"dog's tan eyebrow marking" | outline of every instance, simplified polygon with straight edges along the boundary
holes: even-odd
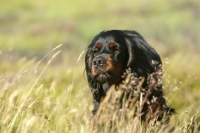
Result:
[[[96,43],[96,48],[100,49],[101,47],[101,43],[99,42]]]
[[[111,49],[115,47],[117,45],[113,42],[110,42],[109,45],[110,50]]]

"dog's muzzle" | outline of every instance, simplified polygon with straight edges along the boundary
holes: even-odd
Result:
[[[106,62],[105,58],[104,58],[100,56],[101,57],[95,57],[93,61],[93,66],[96,67],[100,67],[106,63]]]

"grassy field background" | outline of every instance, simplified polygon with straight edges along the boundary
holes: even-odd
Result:
[[[0,6],[0,57],[1,61],[0,70],[0,133],[6,133],[13,132],[18,133],[35,132],[48,133],[62,133],[66,132],[75,133],[81,133],[88,132],[90,112],[92,108],[92,97],[84,73],[84,52],[94,36],[103,30],[120,29],[136,30],[153,46],[162,57],[165,74],[163,79],[165,95],[170,106],[176,108],[177,114],[171,119],[175,126],[175,132],[200,132],[200,126],[200,42],[200,0],[175,0],[171,1],[165,0],[162,1],[156,0],[151,1],[145,0],[134,2],[129,0],[93,1],[68,0],[48,1],[44,0],[40,1],[12,0],[8,1],[2,0]]]

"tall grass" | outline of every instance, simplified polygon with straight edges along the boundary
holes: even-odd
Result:
[[[0,111],[1,109],[0,124],[0,132],[42,132],[97,132],[93,130],[90,123],[91,119],[90,112],[92,108],[92,96],[86,81],[83,75],[84,69],[83,65],[82,54],[77,58],[75,67],[69,67],[72,65],[65,62],[53,62],[56,58],[57,54],[62,54],[59,50],[55,50],[45,58],[49,58],[46,62],[42,57],[42,61],[19,59],[17,63],[15,63],[17,70],[1,74],[1,88],[0,92],[1,104]],[[153,125],[149,127],[147,131],[152,132],[169,132],[172,128],[174,133],[185,132],[183,133],[192,132],[199,132],[200,128],[200,123],[199,101],[197,100],[199,95],[194,93],[198,92],[198,85],[189,78],[179,83],[175,76],[170,76],[174,73],[170,73],[172,70],[171,65],[176,65],[171,59],[168,65],[165,65],[164,79],[164,87],[165,97],[169,105],[176,108],[177,114],[172,116],[169,124],[166,126]],[[119,125],[118,132],[132,132],[133,125],[137,125],[139,122],[129,118],[127,122],[117,121]],[[189,84],[194,86],[192,90],[188,90],[187,85]],[[103,132],[106,128],[100,128],[98,132]],[[144,128],[140,128],[137,132],[144,132]],[[105,116],[104,122],[108,121]],[[37,72],[35,71],[35,66],[37,66]],[[175,78],[178,83],[173,82]],[[174,90],[177,86],[178,89]],[[9,63],[15,65],[11,62]]]

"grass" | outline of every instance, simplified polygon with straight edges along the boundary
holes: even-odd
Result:
[[[83,75],[84,68],[83,57],[79,60],[78,65],[76,61],[73,66],[67,62],[56,60],[59,56],[63,54],[62,52],[55,56],[55,54],[61,50],[62,46],[61,47],[49,53],[49,54],[45,59],[40,62],[35,59],[30,60],[24,58],[18,59],[14,66],[12,70],[13,62],[7,60],[3,62],[1,67],[8,69],[1,70],[1,105],[0,109],[2,114],[0,117],[1,124],[0,131],[3,132],[88,132],[90,128],[89,126],[90,114],[92,107],[92,96],[87,84],[86,80]],[[166,98],[169,105],[176,108],[177,114],[172,117],[170,125],[175,125],[175,132],[188,132],[187,130],[199,131],[199,120],[200,122],[199,113],[199,88],[198,77],[199,69],[194,69],[190,73],[191,69],[179,68],[182,73],[179,74],[174,68],[179,65],[186,64],[190,58],[186,58],[185,61],[177,62],[175,61],[182,57],[180,55],[176,55],[173,59],[169,60],[169,64],[164,63],[165,65],[164,88]],[[51,62],[47,63],[49,59]]]
[[[165,95],[168,105],[177,109],[177,114],[171,118],[170,126],[175,126],[174,133],[185,132],[199,132],[200,128],[200,89],[200,66],[199,59],[200,41],[199,39],[200,33],[198,32],[200,20],[199,16],[200,12],[200,2],[196,0],[189,1],[185,0],[177,0],[170,2],[165,0],[161,2],[157,0],[151,1],[144,0],[133,3],[129,0],[121,1],[95,1],[89,0],[87,5],[84,1],[61,0],[48,2],[46,1],[36,1],[12,0],[10,1],[2,1],[0,8],[0,57],[1,61],[0,70],[0,113],[0,132],[4,133],[15,132],[53,132],[60,133],[62,132],[79,133],[89,132],[90,113],[92,106],[92,97],[84,72],[84,60],[82,56],[79,60],[80,53],[85,50],[93,37],[102,30],[115,29],[132,29],[137,31],[142,34],[147,41],[156,49],[161,56],[163,61],[164,73],[163,82]],[[61,44],[63,45],[55,49],[53,49]]]

